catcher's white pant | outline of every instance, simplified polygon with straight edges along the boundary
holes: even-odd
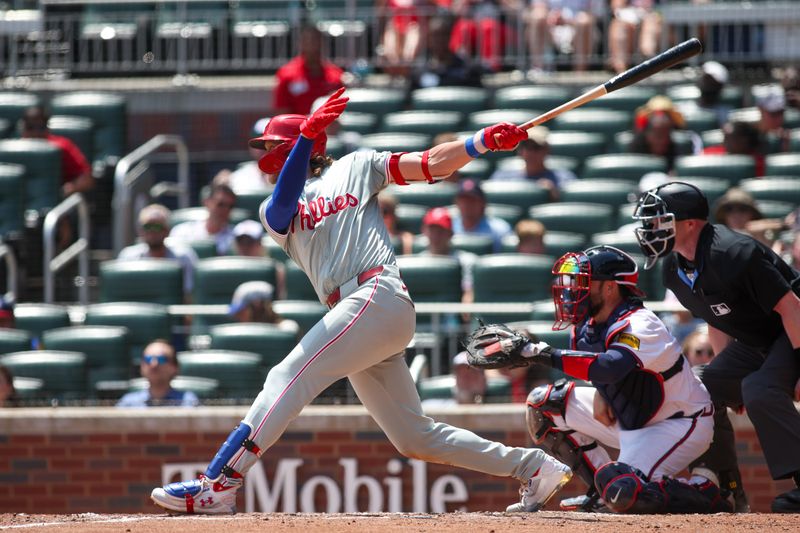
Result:
[[[538,470],[546,456],[542,450],[511,447],[484,439],[469,431],[434,421],[423,414],[418,393],[402,354],[413,336],[416,320],[414,307],[395,267],[386,267],[383,274],[364,283],[348,294],[313,327],[283,361],[270,371],[263,388],[244,419],[254,429],[251,438],[263,452],[278,439],[292,419],[321,392],[338,379],[348,376],[358,397],[393,444],[403,455],[438,463],[449,464],[499,476],[511,476],[525,482]],[[228,464],[243,475],[255,462],[257,457],[241,448]]]
[[[713,411],[709,406],[708,413],[694,418],[667,419],[636,430],[625,430],[620,428],[618,423],[609,427],[596,420],[593,415],[593,402],[595,387],[574,387],[570,393],[566,404],[565,417],[552,416],[558,430],[575,430],[570,436],[581,446],[597,441],[607,446],[621,450],[617,460],[642,471],[652,481],[657,481],[665,476],[674,477],[709,448],[713,435]],[[599,446],[585,453],[595,470],[611,460],[606,450]]]

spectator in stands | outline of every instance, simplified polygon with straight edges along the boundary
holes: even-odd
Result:
[[[697,328],[688,335],[684,340],[682,344],[682,349],[683,353],[687,358],[691,366],[696,366],[709,363],[714,358],[715,354],[709,338],[707,325],[704,325]]]
[[[529,45],[533,69],[541,70],[545,68],[545,55],[547,45],[553,45],[560,53],[572,53],[574,70],[583,72],[587,69],[594,41],[595,16],[593,12],[595,0],[533,0],[529,17]]]
[[[252,322],[272,324],[283,330],[291,331],[295,333],[299,333],[299,325],[295,321],[283,318],[275,312],[272,306],[274,289],[270,283],[263,281],[249,281],[239,285],[233,295],[228,314],[238,322]]]
[[[228,183],[232,190],[237,194],[249,191],[260,190],[266,193],[271,192],[274,187],[269,181],[266,175],[258,168],[258,161],[263,155],[263,150],[253,147],[249,147],[250,160],[242,163],[234,170],[230,174],[228,178]],[[254,137],[261,136],[269,121],[269,118],[262,118],[255,123],[253,129]]]
[[[454,378],[451,398],[433,398],[424,400],[421,405],[426,409],[433,407],[452,407],[458,405],[480,404],[484,402],[487,391],[487,384],[486,373],[481,369],[471,367],[468,363],[466,351],[462,351],[455,355],[451,362],[451,373]]]
[[[14,299],[10,294],[0,295],[0,328],[4,328],[15,329],[14,303]]]
[[[234,241],[233,228],[230,222],[231,212],[236,202],[236,195],[228,185],[218,182],[212,184],[209,196],[203,201],[208,213],[205,220],[189,221],[179,224],[172,229],[169,236],[176,242],[187,245],[193,241],[199,240],[212,239],[216,242],[217,255],[225,255],[230,252]]]
[[[305,25],[300,29],[299,54],[279,69],[276,74],[277,82],[273,95],[272,110],[273,115],[291,113],[307,115],[311,110],[312,103],[319,97],[329,94],[343,85],[342,78],[343,71],[336,65],[322,58],[322,34],[314,25]]]
[[[149,385],[147,389],[127,393],[117,403],[118,407],[180,406],[187,407],[193,407],[199,405],[199,401],[196,395],[190,391],[179,391],[172,388],[171,381],[178,375],[179,367],[175,350],[169,342],[163,339],[156,339],[147,345],[144,349],[140,365],[141,376],[147,379]]]
[[[764,175],[765,171],[765,159],[762,149],[762,141],[758,130],[755,125],[745,122],[738,121],[726,123],[722,128],[724,136],[723,144],[719,146],[709,146],[704,149],[702,153],[711,155],[720,154],[733,154],[748,155],[753,158],[755,166],[755,176],[759,177]]]
[[[423,48],[422,39],[425,34],[426,17],[432,4],[426,0],[379,0],[376,4],[378,12],[385,12],[387,16],[385,25],[381,39],[381,54],[385,63],[383,69],[386,73],[399,76],[407,75],[410,66],[419,54],[421,48]],[[449,31],[446,37],[449,39]]]
[[[800,71],[798,71],[797,67],[791,66],[784,69],[781,78],[781,85],[783,89],[787,105],[795,109],[800,109]]]
[[[714,217],[717,223],[722,224],[733,230],[744,233],[748,233],[748,226],[751,221],[759,220],[764,217],[757,207],[755,201],[751,195],[745,191],[736,187],[732,187],[721,197],[716,201],[714,209]]]
[[[266,257],[266,253],[262,243],[262,239],[264,235],[264,230],[262,224],[253,220],[245,220],[240,222],[234,227],[235,249],[237,255],[252,257]]]
[[[784,116],[786,105],[786,101],[783,90],[777,87],[775,87],[769,91],[756,97],[756,104],[760,113],[760,118],[757,127],[771,149],[770,151],[788,151],[790,146],[791,136],[791,131],[784,126]]]
[[[455,203],[458,209],[458,214],[453,218],[452,223],[454,234],[469,234],[488,235],[493,238],[493,250],[496,254],[501,251],[503,238],[512,232],[511,225],[499,218],[486,215],[487,200],[479,181],[475,179],[466,179],[459,182],[459,190],[455,199]]]
[[[399,241],[400,254],[408,254],[412,253],[413,243],[413,234],[398,227],[398,220],[396,212],[398,203],[396,197],[388,191],[384,190],[378,194],[378,200],[384,223],[393,242]]]
[[[508,45],[516,42],[516,36],[513,28],[503,21],[503,10],[512,12],[514,17],[519,9],[513,0],[453,0],[450,7],[457,17],[451,33],[450,46],[451,50],[466,57],[480,57],[483,66],[492,71],[499,71],[503,65],[503,56]]]
[[[517,148],[517,152],[524,162],[524,169],[496,170],[489,179],[496,180],[531,180],[548,190],[551,200],[558,200],[559,192],[565,183],[577,178],[571,171],[564,169],[554,169],[548,168],[546,159],[550,153],[547,139],[550,131],[544,126],[537,126],[528,130],[528,139],[521,142]]]
[[[679,149],[672,136],[673,130],[684,129],[686,125],[684,117],[675,107],[672,101],[665,96],[657,95],[652,98],[643,106],[637,109],[634,118],[634,136],[629,149],[633,153],[651,154],[666,158],[669,171],[673,170],[675,159],[679,155]],[[699,135],[693,134],[693,152],[699,152],[702,148],[702,142]]]
[[[453,236],[453,222],[449,210],[443,207],[438,207],[429,210],[425,215],[422,222],[422,232],[428,240],[427,248],[420,253],[421,255],[444,256],[456,258],[461,266],[461,278],[462,302],[469,303],[474,301],[472,269],[479,256],[466,251],[453,249],[451,245],[451,240]]]
[[[700,95],[697,101],[685,104],[687,108],[693,106],[711,110],[716,114],[717,121],[720,126],[727,123],[731,107],[722,102],[722,95],[724,87],[729,81],[729,73],[727,68],[719,62],[713,61],[707,61],[702,66],[702,72],[697,82],[697,85],[700,91]]]
[[[453,24],[450,18],[443,16],[435,16],[428,23],[427,39],[428,47],[428,59],[424,64],[414,69],[411,75],[411,89],[444,86],[482,86],[481,78],[482,70],[479,66],[474,65],[462,55],[451,50],[449,44]]]
[[[13,376],[10,370],[5,365],[0,365],[0,407],[13,407],[17,405],[18,400],[15,388],[13,382]]]
[[[546,231],[545,227],[540,221],[532,219],[522,219],[515,225],[514,230],[517,237],[516,253],[525,254],[544,255],[546,252],[544,241],[544,236]]]
[[[166,239],[170,232],[170,210],[159,204],[150,204],[140,211],[138,219],[138,231],[141,242],[132,245],[122,249],[117,258],[121,260],[134,260],[146,258],[173,259],[180,263],[184,274],[184,281],[183,285],[184,295],[188,298],[193,288],[194,273],[198,259],[196,253],[187,245],[178,242],[167,244]]]
[[[656,55],[662,31],[662,19],[660,15],[654,8],[658,0],[610,0],[610,6],[612,14],[608,30],[608,47],[610,55],[610,66],[614,72],[620,73],[626,70],[630,65],[638,30],[638,52],[645,57],[651,57]]]

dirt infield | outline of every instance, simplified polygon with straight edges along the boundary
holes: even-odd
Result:
[[[800,515],[753,514],[741,515],[646,515],[632,516],[555,512],[546,511],[534,514],[510,515],[499,513],[399,514],[278,514],[251,513],[234,516],[220,516],[112,515],[87,514],[67,515],[44,515],[6,514],[0,515],[0,531],[32,531],[89,533],[102,532],[147,533],[183,533],[206,525],[211,527],[203,530],[234,531],[238,533],[293,532],[313,533],[368,532],[394,533],[421,532],[495,533],[506,532],[574,532],[582,530],[607,533],[621,533],[637,531],[701,531],[728,532],[752,530],[771,531],[797,531]]]

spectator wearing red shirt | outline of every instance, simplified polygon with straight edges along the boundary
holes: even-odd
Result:
[[[50,116],[42,106],[34,106],[26,109],[21,122],[21,138],[32,138],[45,139],[60,149],[62,156],[61,166],[62,170],[62,192],[65,198],[76,192],[86,192],[95,187],[95,180],[91,173],[91,167],[86,158],[75,144],[68,138],[51,134],[47,125]]]
[[[736,121],[726,123],[722,128],[724,136],[723,144],[718,146],[711,146],[704,149],[703,154],[715,155],[722,154],[737,154],[748,155],[753,158],[755,165],[755,177],[765,176],[765,158],[762,152],[762,141],[758,130],[756,126],[745,122]]]
[[[344,71],[332,63],[322,59],[322,34],[318,29],[312,26],[305,26],[301,29],[300,40],[300,53],[276,72],[277,82],[273,95],[273,115],[292,113],[305,115],[310,113],[313,102],[318,98],[329,94],[343,85],[341,78]]]

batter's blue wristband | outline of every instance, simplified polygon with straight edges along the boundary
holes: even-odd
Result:
[[[478,158],[481,154],[476,149],[474,144],[474,140],[472,137],[468,137],[465,142],[465,148],[468,155],[473,158]]]
[[[483,139],[484,129],[481,129],[465,141],[465,148],[467,152],[471,157],[475,158],[488,151]]]

